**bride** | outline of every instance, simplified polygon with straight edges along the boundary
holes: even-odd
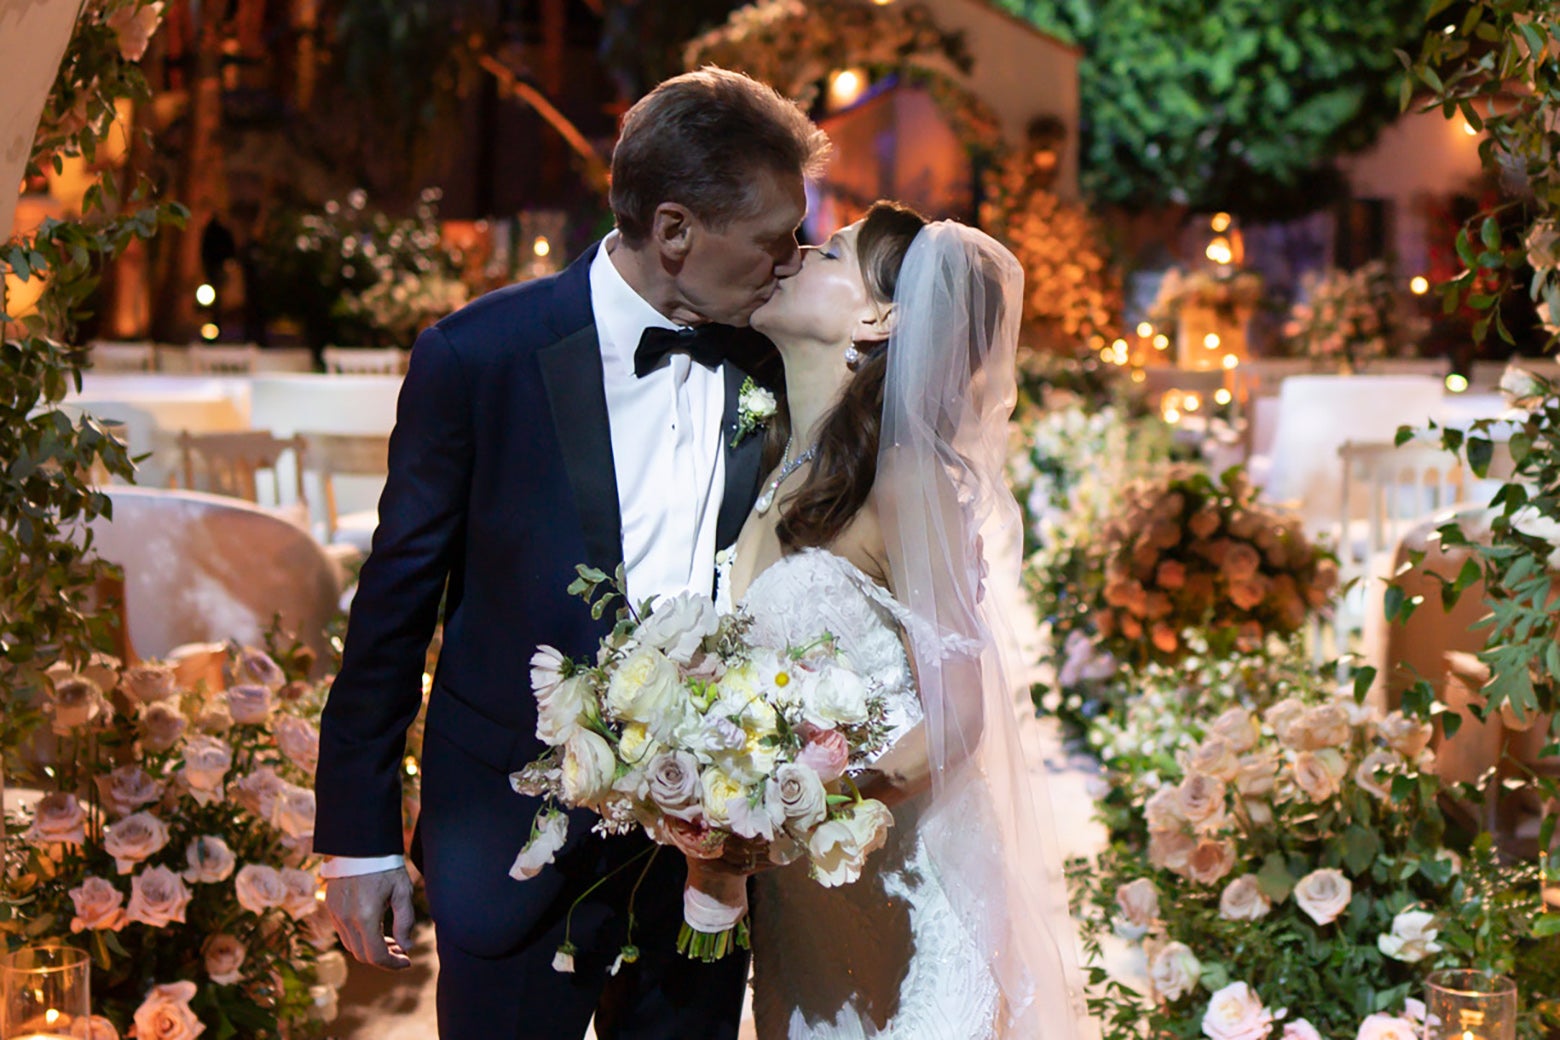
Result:
[[[986,576],[1016,582],[1017,559],[986,561],[989,547],[1016,544],[1017,509],[1003,481],[1008,419],[1015,398],[1015,349],[1023,278],[1013,255],[983,233],[954,222],[929,223],[906,207],[880,202],[862,219],[806,253],[803,265],[751,319],[777,346],[785,366],[785,399],[769,435],[780,457],[735,545],[720,557],[722,607],[740,604],[754,617],[754,638],[778,646],[831,632],[855,668],[888,697],[894,739],[887,751],[855,774],[863,794],[890,803],[896,820],[887,847],[873,854],[856,884],[824,889],[796,865],[762,872],[754,881],[754,1012],[762,1040],[925,1040],[995,1038],[1070,1040],[1079,1035],[1076,971],[1057,854],[1034,819],[1001,660],[1000,623],[983,591]]]

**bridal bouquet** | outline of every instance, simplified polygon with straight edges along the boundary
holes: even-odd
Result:
[[[866,856],[884,844],[892,818],[883,803],[861,797],[845,770],[884,748],[888,732],[884,697],[847,665],[827,631],[804,645],[758,646],[748,637],[751,621],[742,612],[720,615],[708,597],[686,593],[633,610],[625,607],[593,662],[573,660],[544,645],[532,657],[532,685],[538,704],[537,735],[550,749],[511,778],[516,791],[546,799],[510,874],[521,881],[537,874],[565,843],[568,821],[560,806],[588,808],[600,815],[596,831],[624,834],[640,826],[658,845],[670,845],[688,856],[689,872],[678,951],[702,960],[716,960],[746,942],[746,880],[740,873],[712,869],[711,863],[741,841],[767,843],[770,861],[783,865],[806,856],[813,879],[829,887],[856,881]],[[608,594],[591,605],[596,617],[624,588],[623,580],[583,566],[570,590],[590,602],[604,586]],[[567,938],[554,965],[568,971],[574,951]]]

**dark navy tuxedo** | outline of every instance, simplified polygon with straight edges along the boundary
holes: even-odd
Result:
[[[596,1025],[604,1040],[735,1038],[746,973],[745,957],[705,967],[674,953],[685,865],[672,849],[657,854],[638,892],[635,941],[645,955],[610,979],[605,970],[625,938],[627,897],[641,871],[637,863],[586,900],[574,914],[572,938],[581,951],[576,975],[555,974],[549,967],[570,903],[596,880],[647,848],[644,836],[603,839],[589,835],[590,814],[575,814],[558,863],[527,882],[510,879],[507,871],[529,834],[537,803],[512,791],[507,776],[545,750],[535,736],[536,706],[529,688],[529,657],[543,643],[575,656],[592,655],[611,618],[598,622],[566,591],[580,562],[612,572],[622,560],[619,509],[601,361],[588,286],[595,245],[561,275],[511,286],[480,298],[419,336],[401,393],[376,535],[354,600],[341,668],[322,717],[315,848],[326,855],[377,856],[402,851],[401,782],[405,730],[418,711],[425,651],[444,601],[443,643],[429,704],[422,771],[422,808],[413,854],[425,876],[442,961],[439,1001],[442,1040],[579,1037],[600,996]],[[725,491],[718,523],[718,545],[732,543],[755,497],[760,476],[760,437],[747,437],[733,448],[739,386],[748,371],[767,374],[774,362],[761,335],[747,334],[725,365]]]

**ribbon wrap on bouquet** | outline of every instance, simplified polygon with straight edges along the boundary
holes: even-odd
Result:
[[[679,938],[679,950],[692,958],[709,961],[718,959],[731,951],[733,945],[747,947],[745,920],[748,914],[747,879],[745,875],[715,868],[707,861],[689,856],[688,861],[688,876],[684,894],[684,927]]]

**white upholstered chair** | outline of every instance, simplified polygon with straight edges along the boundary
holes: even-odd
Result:
[[[323,359],[326,372],[330,374],[364,374],[401,375],[405,373],[409,352],[398,348],[378,348],[329,346],[324,348]]]

